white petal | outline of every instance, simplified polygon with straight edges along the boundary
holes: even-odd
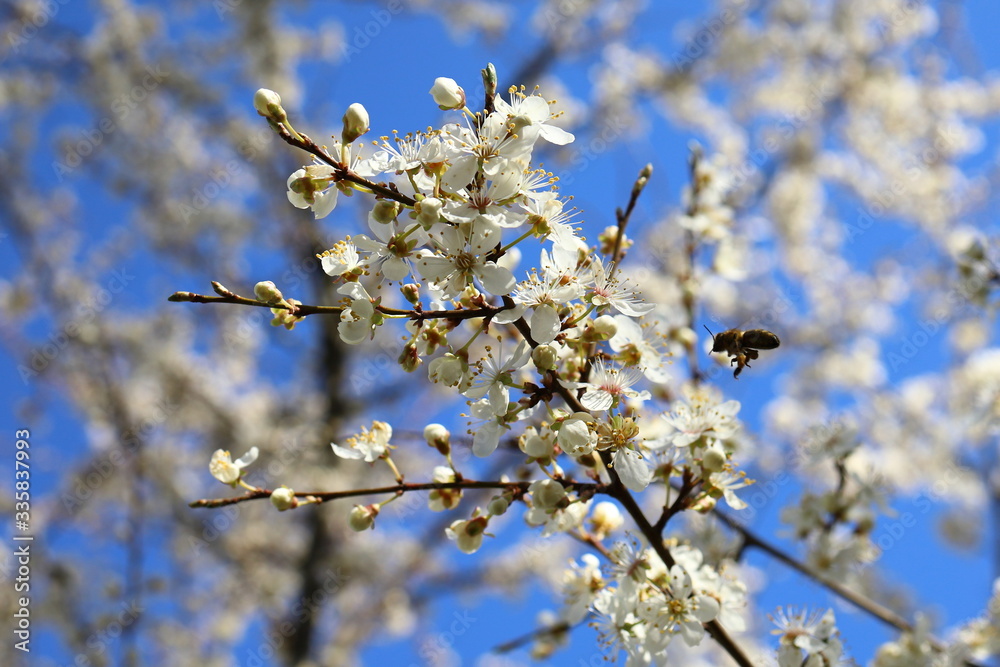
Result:
[[[541,127],[541,137],[551,143],[558,145],[565,145],[575,141],[575,135],[555,126],[546,124]]]
[[[503,430],[502,426],[495,421],[489,421],[477,430],[474,436],[472,452],[478,457],[485,457],[490,455],[497,448],[500,436]]]
[[[496,295],[503,295],[507,294],[512,290],[516,283],[516,279],[511,271],[505,268],[498,266],[492,262],[488,262],[480,266],[477,274],[480,279],[485,290]]]
[[[495,201],[503,201],[517,194],[523,181],[523,171],[518,163],[511,163],[506,170],[499,173],[493,178],[489,191],[490,198]]]
[[[341,458],[353,460],[360,459],[364,456],[359,450],[341,447],[334,443],[330,443],[335,454]]]
[[[561,325],[561,321],[555,308],[548,304],[543,304],[535,308],[530,319],[530,325],[532,337],[539,343],[544,344],[552,342],[560,331]]]
[[[338,325],[338,332],[342,340],[346,344],[353,345],[361,343],[372,336],[371,324],[368,320],[362,319],[353,320],[351,319],[342,320]],[[345,314],[351,311],[344,311]]]
[[[498,416],[506,414],[508,409],[509,395],[508,387],[498,382],[495,382],[489,386],[489,399],[492,410]]]
[[[406,262],[400,258],[391,258],[384,263],[382,267],[382,273],[385,278],[390,281],[402,281],[410,272],[410,268]]]
[[[612,306],[623,314],[632,317],[640,317],[650,312],[655,308],[655,304],[650,303],[636,302],[632,303],[623,299],[619,299],[612,302]]]
[[[326,217],[337,206],[339,191],[336,187],[332,187],[324,192],[316,195],[315,202],[313,206],[314,215],[316,219],[321,219]]]
[[[493,318],[493,322],[497,324],[509,324],[515,322],[523,315],[526,310],[527,306],[519,303],[513,308],[501,311]]]
[[[464,156],[457,159],[447,171],[442,180],[442,185],[444,189],[450,192],[457,192],[473,181],[478,167],[478,160],[472,156]]]
[[[618,474],[623,484],[629,489],[636,492],[644,490],[649,484],[652,478],[652,471],[643,459],[640,459],[638,453],[629,449],[620,449],[613,455],[613,467]]]
[[[581,404],[590,411],[603,411],[608,410],[612,407],[614,402],[611,394],[605,390],[599,388],[591,387],[586,390],[581,400]]]
[[[714,597],[706,595],[702,595],[697,597],[698,604],[697,609],[693,610],[693,615],[700,621],[704,623],[714,620],[718,615],[721,607],[719,602]]]
[[[686,621],[678,624],[681,635],[687,645],[692,647],[700,644],[705,634],[705,629],[701,624],[695,621]]]
[[[243,468],[253,463],[257,458],[259,453],[258,449],[256,445],[233,463],[239,468]]]
[[[740,510],[744,509],[749,505],[741,499],[740,499],[732,489],[725,489],[723,492],[724,497],[730,507],[735,510]]]
[[[435,255],[426,255],[418,261],[417,266],[421,276],[433,282],[440,282],[456,270],[453,262],[448,258]]]
[[[518,345],[509,361],[503,366],[509,370],[517,370],[524,367],[529,361],[531,354],[531,349],[528,345],[527,342],[522,340]]]
[[[491,388],[492,384],[486,381],[482,381],[470,387],[463,392],[463,395],[474,400],[478,400],[483,398]]]

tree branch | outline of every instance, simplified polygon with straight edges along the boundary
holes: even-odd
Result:
[[[461,481],[439,483],[433,482],[409,484],[400,484],[383,487],[331,492],[294,492],[294,497],[311,498],[321,502],[345,498],[371,495],[388,494],[402,495],[407,492],[440,489],[513,489],[522,494],[526,493],[531,482],[511,482],[459,480]],[[202,499],[191,502],[189,506],[193,508],[216,508],[270,497],[272,490],[266,489],[256,489],[238,497],[217,499]],[[586,490],[591,493],[607,493],[605,485],[589,482],[575,482],[563,481],[563,486],[580,492]]]

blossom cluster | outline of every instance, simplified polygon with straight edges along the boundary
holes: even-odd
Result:
[[[605,230],[596,249],[576,229],[579,214],[559,192],[556,177],[532,163],[538,144],[565,145],[573,141],[543,96],[512,87],[507,98],[495,94],[496,74],[485,69],[486,110],[470,112],[464,90],[452,79],[438,78],[430,92],[439,109],[460,112],[462,121],[365,145],[357,141],[370,130],[369,113],[358,103],[344,113],[342,133],[330,148],[318,146],[294,129],[275,92],[259,90],[254,106],[283,138],[313,154],[312,163],[295,170],[286,181],[288,202],[323,219],[335,211],[342,195],[371,194],[367,233],[345,238],[317,256],[337,287],[340,338],[350,346],[373,340],[391,319],[406,321],[399,366],[410,373],[425,367],[428,378],[467,400],[473,455],[489,458],[505,441],[539,477],[516,483],[501,478],[491,502],[449,525],[445,533],[464,554],[479,551],[494,519],[518,502],[525,504],[524,521],[546,537],[564,532],[597,546],[607,564],[588,554],[564,573],[564,606],[555,625],[569,627],[591,616],[605,647],[625,651],[631,664],[662,663],[675,634],[694,647],[709,633],[745,630],[746,588],[717,557],[709,561],[694,544],[658,541],[671,516],[680,511],[711,512],[721,498],[736,511],[748,507],[736,492],[752,482],[736,466],[734,454],[747,445],[738,420],[739,402],[723,399],[692,364],[690,380],[668,389],[670,357],[680,350],[697,357],[691,298],[677,298],[683,309],[669,314],[649,303],[623,277],[619,265],[631,243],[621,225]],[[747,276],[747,241],[734,233],[733,176],[720,154],[707,158],[696,147],[691,163],[691,184],[683,191],[684,211],[668,221],[685,239],[675,278],[684,295],[703,290],[702,280],[741,281]],[[869,537],[879,503],[874,482],[847,474],[835,491],[807,494],[799,507],[786,509],[782,517],[812,549],[807,567],[836,580],[848,576],[859,562],[876,558]],[[827,664],[841,660],[842,648],[832,612],[778,611],[778,664]],[[373,529],[381,508],[404,493],[404,476],[393,461],[392,427],[379,421],[331,449],[340,458],[389,465],[401,489],[382,503],[353,506],[348,523],[356,531]],[[597,492],[622,501],[652,485],[664,487],[667,498],[659,524],[643,530],[650,547],[627,541],[604,547],[603,541],[624,524],[617,504],[592,500]],[[437,512],[459,508],[466,479],[452,458],[451,435],[443,425],[429,424],[423,437],[448,463],[433,468],[428,508]],[[255,287],[256,300],[272,308],[275,324],[291,328],[309,313],[268,280]],[[241,478],[255,451],[235,462],[221,450],[213,459],[212,472],[222,482],[256,491]],[[282,487],[269,494],[279,511],[320,500]],[[967,243],[965,273],[984,285],[995,275]],[[702,275],[694,259],[698,247],[714,248],[711,275]],[[541,242],[537,265],[524,271],[519,265],[529,241]],[[856,453],[851,443],[819,457],[841,465]],[[979,644],[989,644],[992,624],[982,623],[966,631]],[[648,408],[655,394],[674,398],[668,410],[658,415]],[[652,173],[646,166],[633,187],[633,200]],[[544,656],[552,647],[539,637],[535,654]]]
[[[726,628],[739,632],[747,628],[742,613],[746,604],[746,586],[736,578],[704,562],[703,554],[695,547],[680,545],[669,550],[675,564],[668,568],[652,549],[640,549],[634,542],[619,542],[611,552],[612,563],[606,575],[597,570],[596,558],[586,556],[565,574],[564,587],[567,603],[564,613],[568,622],[580,615],[584,601],[595,611],[595,623],[602,646],[627,653],[629,665],[666,664],[666,652],[674,637],[679,635],[687,646],[698,646],[705,637],[705,624],[717,620]]]
[[[451,79],[438,78],[430,92],[440,109],[460,111],[463,122],[373,142],[369,155],[357,140],[369,131],[369,114],[360,104],[352,104],[344,115],[342,132],[328,153],[294,130],[276,92],[260,90],[254,106],[287,141],[312,149],[313,162],[293,172],[287,181],[289,202],[322,218],[334,211],[342,194],[374,194],[366,233],[343,239],[317,257],[341,294],[338,331],[345,344],[355,345],[374,338],[391,319],[406,319],[400,364],[408,372],[426,365],[428,380],[453,389],[468,402],[473,454],[490,457],[507,434],[541,476],[523,487],[503,485],[485,509],[476,507],[468,519],[453,521],[445,533],[465,553],[480,550],[491,521],[519,500],[526,505],[525,521],[546,536],[566,532],[602,541],[624,524],[616,504],[591,500],[597,487],[638,493],[652,484],[681,485],[686,508],[707,513],[723,497],[735,510],[746,506],[735,491],[749,483],[732,461],[740,437],[739,404],[694,378],[667,412],[656,417],[645,410],[653,395],[637,385],[667,383],[671,352],[648,303],[619,273],[618,265],[630,243],[622,228],[608,228],[598,249],[590,248],[573,225],[577,213],[556,189],[557,177],[531,164],[538,142],[565,146],[575,137],[555,124],[549,100],[511,87],[508,99],[493,94],[482,113],[468,110],[464,90]],[[654,549],[622,542],[608,552],[613,576],[596,576],[590,559],[567,572],[565,622],[576,623],[590,610],[597,615],[604,640],[648,661],[659,658],[675,633],[694,646],[705,636],[705,624],[722,622],[739,631],[744,623],[735,611],[745,604],[742,586],[704,562],[698,549],[677,544],[671,551],[669,568]],[[433,511],[451,510],[461,503],[463,478],[451,456],[451,435],[443,425],[429,424],[423,437],[448,463],[435,467],[427,505]],[[332,449],[339,458],[389,465],[400,485],[405,481],[392,459],[392,427],[378,421]],[[707,167],[699,172],[697,191],[704,204],[690,207],[691,216],[714,217],[700,226],[725,225],[728,215],[716,216],[723,186]],[[301,316],[298,300],[286,299],[276,284],[263,280],[254,295],[277,315],[273,324],[291,328]],[[254,490],[241,478],[254,453],[232,464],[227,453],[218,451],[211,471],[220,481]],[[354,506],[348,522],[357,531],[373,528],[380,509],[397,496],[378,504]],[[542,243],[536,268],[520,271],[521,246],[533,238]],[[299,495],[284,486],[271,494],[279,511],[302,505]],[[382,302],[393,284],[410,309],[391,308]],[[648,166],[639,175],[633,195],[641,191],[652,172]],[[483,74],[488,90],[497,76],[490,66]]]

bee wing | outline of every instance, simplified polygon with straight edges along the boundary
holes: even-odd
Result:
[[[744,332],[742,338],[742,343],[744,347],[760,349],[773,349],[779,347],[780,341],[776,335],[772,332],[760,329],[749,330]]]

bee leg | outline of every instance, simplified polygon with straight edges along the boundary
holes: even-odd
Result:
[[[746,359],[743,354],[739,354],[732,360],[737,363],[737,367],[734,373],[734,379],[738,379],[739,374],[743,371],[744,366],[749,366],[746,363]]]

